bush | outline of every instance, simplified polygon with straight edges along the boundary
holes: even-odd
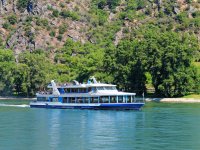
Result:
[[[192,16],[195,18],[200,17],[200,11],[195,11],[197,12],[192,13]]]
[[[49,10],[53,10],[52,6],[50,5],[48,5],[47,8]]]
[[[40,18],[37,18],[36,20],[36,24],[37,26],[41,26],[42,24]]]
[[[60,42],[62,39],[62,35],[58,35],[57,38]]]
[[[24,28],[25,32],[25,36],[27,36],[27,37],[31,36],[32,32],[31,33],[31,28],[32,27],[28,26]]]
[[[59,34],[64,34],[66,32],[67,26],[66,25],[62,25],[60,26],[59,27]]]
[[[193,0],[186,0],[186,2],[190,4],[190,2],[191,4]]]
[[[48,20],[47,19],[43,19],[37,18],[36,23],[36,25],[40,26],[44,26],[44,27],[48,26]]]
[[[9,22],[9,23],[13,25],[17,23],[17,16],[13,14],[13,15],[8,16],[7,18]]]
[[[22,12],[23,11],[26,9],[28,4],[29,0],[18,0],[17,3],[17,9]]]
[[[79,16],[77,13],[68,11],[67,10],[63,10],[60,12],[60,16],[62,16],[64,18],[68,18],[68,17],[73,19],[71,20],[79,20],[80,17]]]
[[[1,26],[5,29],[10,29],[11,25],[10,27],[10,23],[6,22]]]
[[[146,4],[146,0],[138,0],[137,3],[137,8],[138,10],[141,9],[145,8]]]
[[[79,20],[79,18],[80,18],[78,14],[74,12],[71,12],[70,16],[71,15],[70,17],[73,19],[71,20]]]
[[[52,31],[48,34],[52,37],[55,37],[55,33],[56,35],[55,31]]]
[[[59,5],[60,7],[64,8],[66,6],[64,4],[60,2]]]
[[[119,0],[111,0],[107,1],[107,4],[109,8],[113,10],[119,5],[121,1]]]
[[[32,22],[33,21],[33,17],[31,16],[27,16],[26,21],[27,22]]]
[[[46,19],[41,19],[41,21],[42,25],[46,27],[47,25],[48,27],[48,20]]]
[[[54,17],[58,17],[59,15],[59,11],[57,10],[53,10],[52,14]]]
[[[184,12],[179,14],[178,14],[176,18],[176,20],[177,20],[181,23],[182,23],[186,20],[188,19],[187,16],[188,15]]]
[[[64,18],[70,17],[70,12],[66,10],[64,10],[60,12],[60,16],[62,16]]]
[[[192,21],[194,22],[194,26],[196,27],[200,27],[200,18],[196,18]]]
[[[3,45],[3,41],[1,37],[0,38],[0,47],[4,46]]]
[[[107,5],[107,1],[106,0],[102,0],[97,4],[99,9],[105,9],[103,8]]]

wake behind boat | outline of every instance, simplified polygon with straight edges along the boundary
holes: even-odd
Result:
[[[86,84],[80,84],[78,81],[74,80],[72,84],[67,84],[59,85],[57,86],[53,79],[51,82],[52,83],[47,86],[50,90],[49,92],[40,92],[36,93],[37,99],[38,100],[30,102],[30,107],[43,108],[49,108],[72,109],[110,109],[129,110],[133,109],[134,110],[139,110],[145,104],[143,100],[136,100],[135,97],[136,93],[133,93],[121,92],[116,89],[116,85],[108,84],[97,82],[95,78],[91,77]]]

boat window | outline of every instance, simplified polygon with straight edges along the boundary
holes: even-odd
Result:
[[[116,96],[111,96],[110,99],[110,103],[117,103],[117,101]]]
[[[123,103],[123,96],[118,96],[118,103]]]
[[[109,103],[109,97],[107,96],[101,96],[100,99],[100,103]]]
[[[67,103],[68,101],[67,102],[67,97],[63,97],[63,103]]]
[[[76,101],[77,100],[73,97],[69,97],[69,99],[68,103],[75,103]]]
[[[85,98],[81,97],[78,97],[77,99],[77,103],[85,103]]]
[[[88,89],[88,93],[89,92],[92,90],[90,86]]]
[[[131,96],[127,96],[127,103],[131,103]]]
[[[85,103],[89,103],[90,102],[89,97],[86,97],[85,99]]]
[[[116,90],[116,87],[111,87],[113,86],[109,87],[105,87],[106,90]]]
[[[61,93],[59,94],[64,94],[65,92],[64,88],[58,88],[58,91]]]
[[[132,102],[135,102],[135,96],[131,96],[132,98]]]
[[[47,98],[45,97],[37,97],[37,101],[47,101]]]
[[[106,87],[106,90],[112,90],[112,87]]]
[[[64,89],[65,91],[65,93],[70,93],[70,89],[66,88]]]
[[[93,92],[96,92],[97,90],[96,86],[95,88],[94,86],[92,89]]]
[[[78,93],[78,89],[74,88],[72,88],[71,91],[73,93]]]
[[[93,97],[90,99],[90,103],[98,103],[98,97]]]
[[[116,87],[112,87],[112,90],[117,90]]]
[[[58,102],[58,98],[52,98],[52,100],[50,101],[54,102]]]
[[[97,87],[97,90],[104,90],[104,88],[102,87]]]
[[[86,88],[80,88],[79,91],[79,93],[86,93]]]

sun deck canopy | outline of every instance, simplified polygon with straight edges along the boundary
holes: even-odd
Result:
[[[82,88],[97,87],[116,87],[116,85],[111,84],[97,83],[93,83],[87,84],[89,83],[85,84],[80,84],[76,85],[70,84],[65,84],[59,85],[58,83],[57,88]],[[51,88],[52,88],[52,85],[50,84],[46,87]]]

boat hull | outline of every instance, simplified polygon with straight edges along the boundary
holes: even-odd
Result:
[[[35,108],[41,108],[58,109],[92,109],[99,110],[97,109],[108,110],[140,110],[144,103],[96,103],[92,104],[82,103],[83,104],[75,103],[66,104],[62,103],[54,103],[42,102],[32,102],[31,104],[30,102],[30,107]]]

